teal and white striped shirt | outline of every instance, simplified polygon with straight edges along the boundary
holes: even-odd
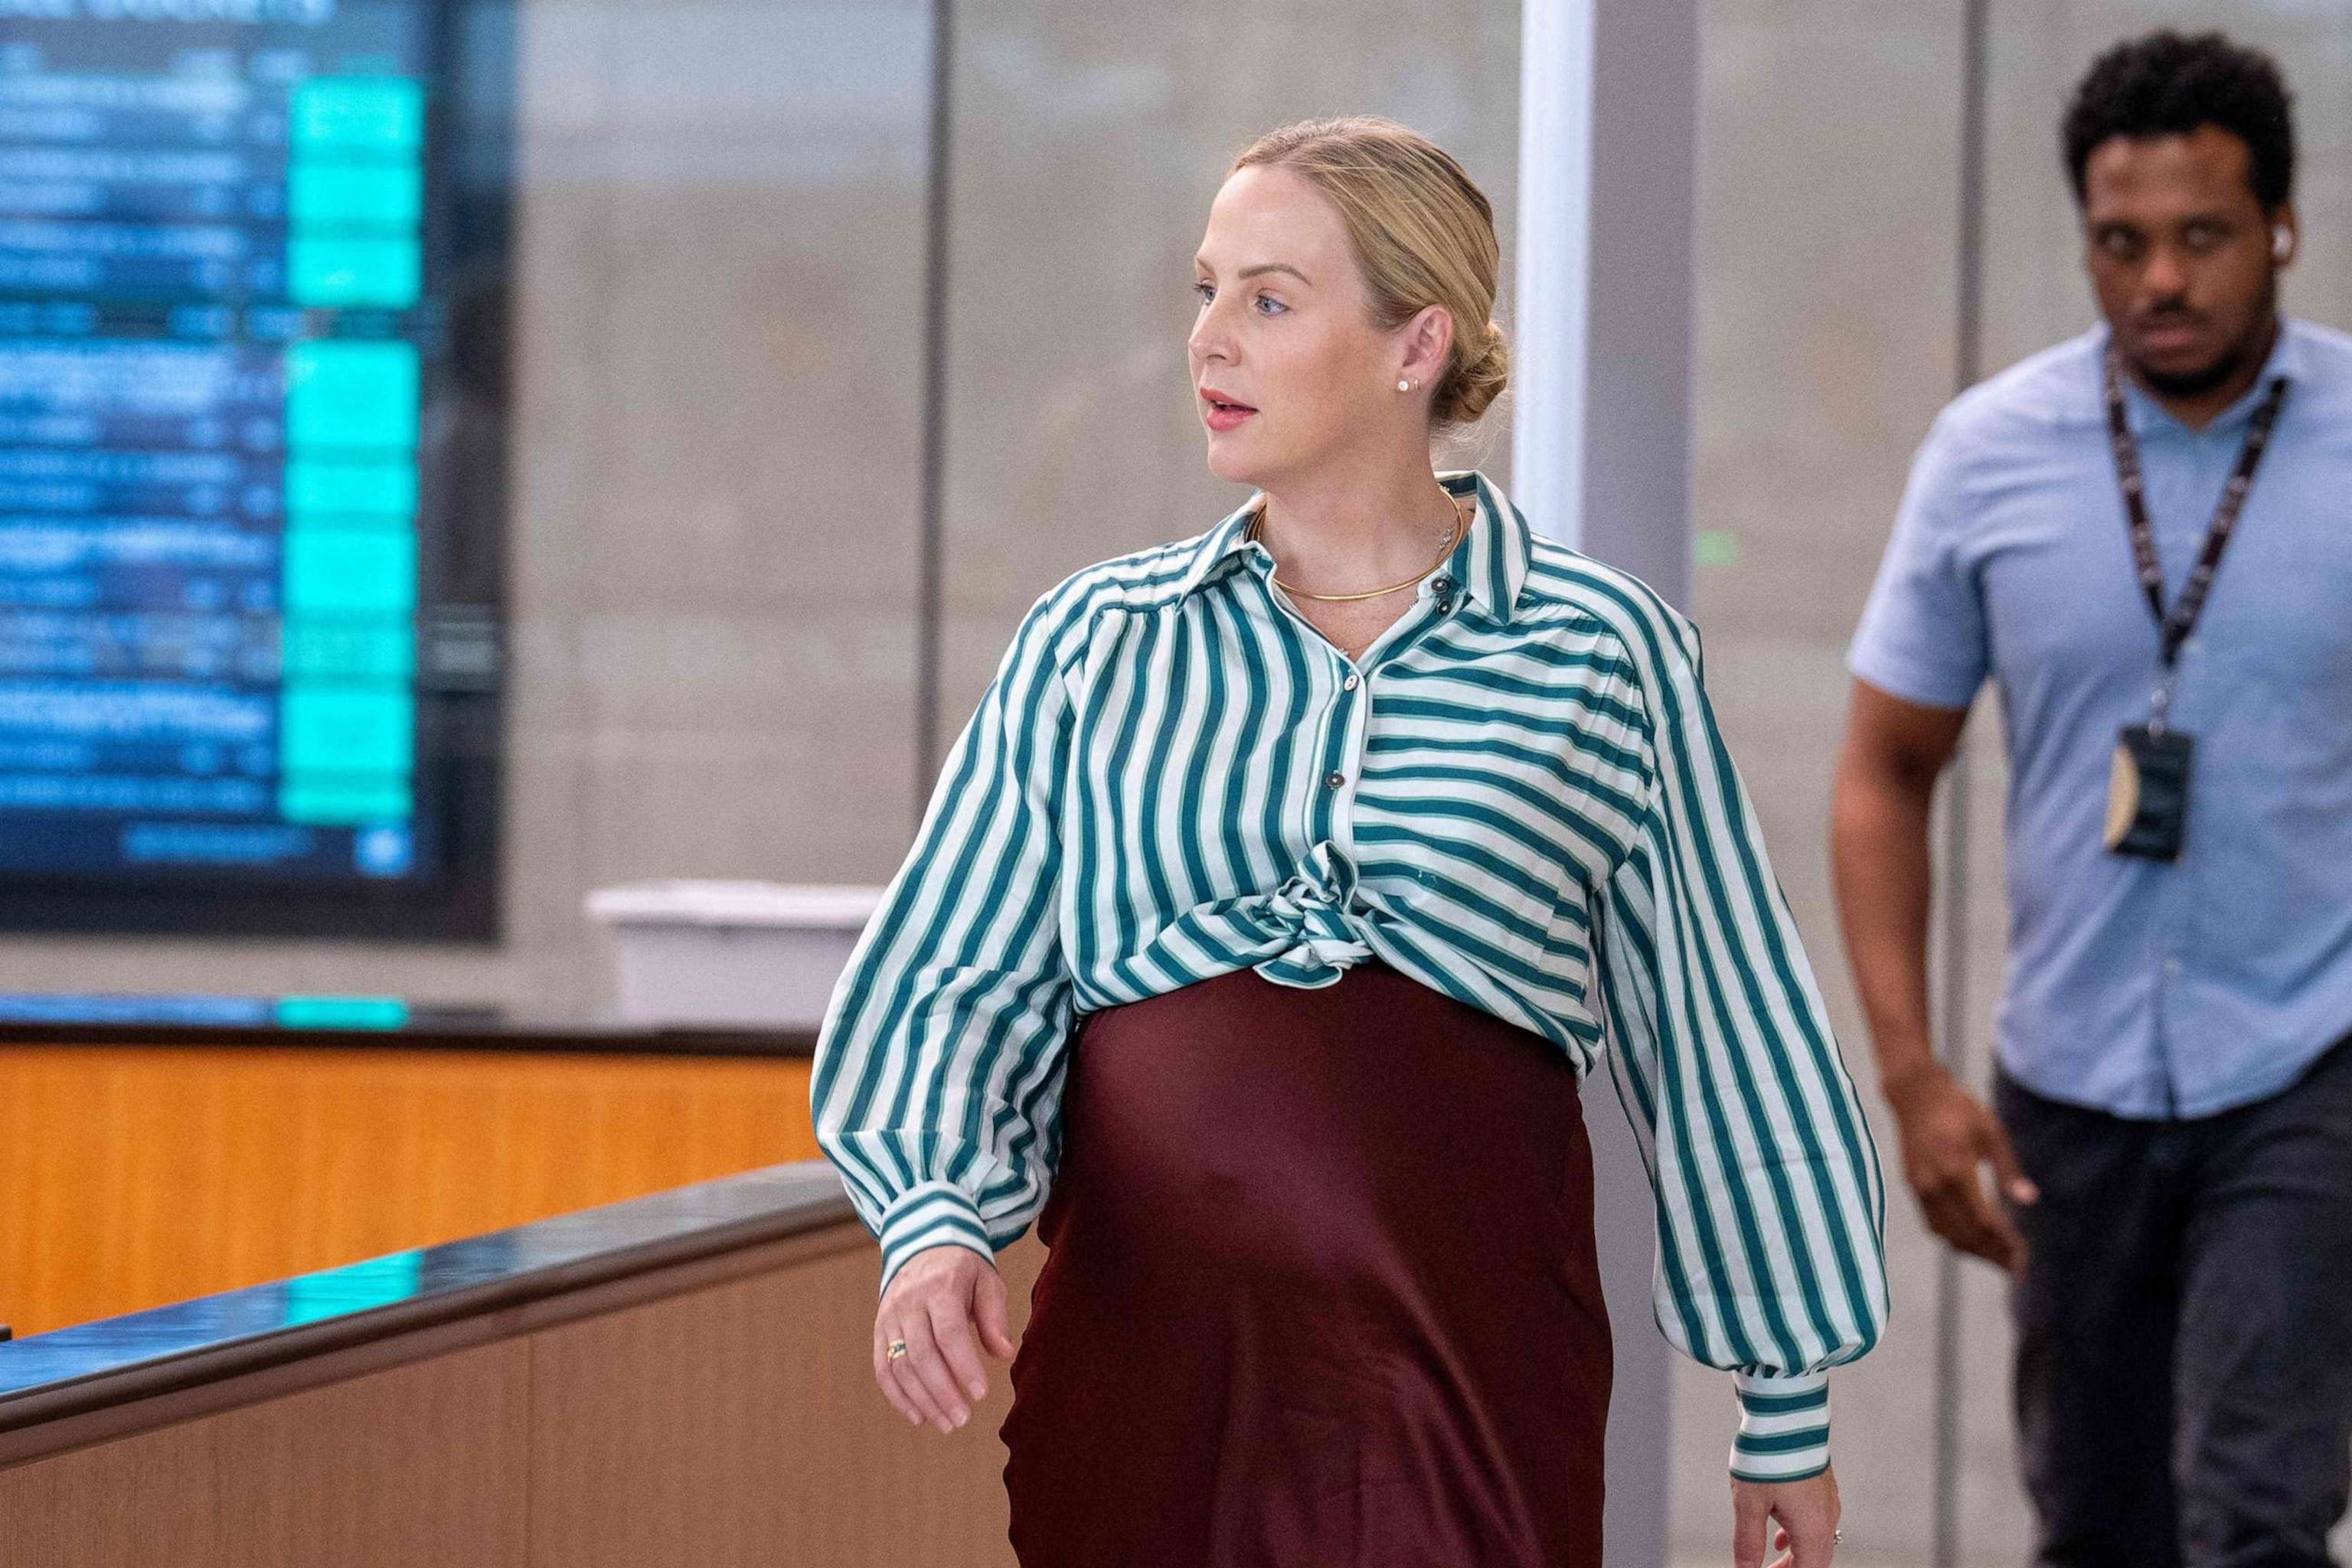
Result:
[[[1658,1206],[1657,1321],[1678,1350],[1739,1375],[1735,1474],[1793,1479],[1827,1464],[1827,1368],[1866,1352],[1884,1324],[1883,1186],[1873,1143],[1754,817],[1704,692],[1696,628],[1635,580],[1541,538],[1482,477],[1442,476],[1477,506],[1472,530],[1392,627],[1353,662],[1320,637],[1271,586],[1272,557],[1244,537],[1246,507],[1206,534],[1085,569],[1031,610],[945,768],[914,845],[837,986],[821,1038],[812,1089],[817,1137],[883,1246],[885,1283],[913,1253],[947,1242],[988,1254],[1016,1240],[1043,1205],[1058,1152],[1065,1048],[1075,1017],[1249,966],[1277,984],[1318,987],[1368,957],[1551,1040],[1582,1075],[1606,1058],[1643,1145]]]

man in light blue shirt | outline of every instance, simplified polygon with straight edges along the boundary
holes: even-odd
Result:
[[[2104,324],[1974,388],[1943,413],[1923,447],[1849,661],[1858,684],[1836,792],[1834,845],[1841,911],[1912,1185],[1939,1235],[2016,1272],[2018,1422],[2046,1568],[2327,1564],[2326,1531],[2346,1509],[2352,1424],[2352,1047],[2336,1049],[2352,1029],[2352,338],[2280,317],[2275,281],[2295,249],[2289,100],[2272,61],[2219,37],[2161,33],[2110,50],[2079,88],[2063,135]],[[2007,827],[2011,962],[2000,1015],[1997,1116],[1954,1081],[1929,1052],[1926,975],[1928,797],[1980,684],[1998,689],[2011,773]],[[2139,524],[2124,484],[2140,476]]]

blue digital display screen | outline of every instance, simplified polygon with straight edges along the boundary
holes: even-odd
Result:
[[[488,934],[502,538],[506,74],[500,6],[415,0],[0,0],[0,917],[14,924]]]

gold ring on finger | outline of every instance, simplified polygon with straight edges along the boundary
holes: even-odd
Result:
[[[895,1363],[905,1358],[908,1352],[907,1342],[902,1339],[893,1339],[886,1345],[886,1360]]]

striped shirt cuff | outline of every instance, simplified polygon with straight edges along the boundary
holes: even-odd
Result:
[[[917,1253],[939,1245],[961,1245],[992,1261],[995,1251],[972,1199],[960,1188],[949,1183],[936,1182],[914,1187],[893,1201],[878,1230],[883,1258],[882,1287],[885,1291],[899,1268]]]
[[[1754,1482],[1778,1482],[1802,1479],[1821,1473],[1830,1467],[1828,1375],[1819,1372],[1793,1376],[1737,1375],[1735,1381],[1741,1411],[1740,1427],[1732,1448],[1730,1467],[1734,1479]]]

